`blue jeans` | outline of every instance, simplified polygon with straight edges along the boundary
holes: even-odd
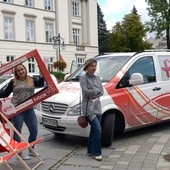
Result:
[[[28,128],[30,134],[28,140],[29,143],[35,141],[37,139],[38,129],[38,125],[36,116],[33,108],[29,109],[23,112],[12,118],[12,122],[14,126],[19,132],[20,133],[21,133],[23,124],[25,121],[25,123]],[[20,137],[15,133],[14,134],[14,140],[15,140],[19,142],[21,141]]]
[[[101,127],[101,115],[97,115],[92,121],[87,117],[88,119],[88,121],[91,127],[90,128],[90,132],[89,136],[88,141],[87,153],[94,156],[100,156],[101,154],[101,136],[102,132]]]

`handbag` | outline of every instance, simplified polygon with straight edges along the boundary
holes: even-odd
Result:
[[[77,119],[77,121],[78,125],[82,128],[86,128],[88,125],[88,121],[85,115],[81,114],[81,91],[80,93],[80,98],[79,102],[80,108],[79,110],[80,114]]]
[[[86,116],[82,115],[79,115],[77,119],[77,121],[78,125],[82,128],[86,128],[88,126],[88,122]]]

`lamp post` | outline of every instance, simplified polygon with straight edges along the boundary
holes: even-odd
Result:
[[[60,45],[64,51],[66,47],[65,45],[64,38],[63,39],[60,35],[60,32],[57,36],[53,36],[52,38],[54,42],[53,47],[55,50],[56,48],[56,61],[60,60],[59,59],[60,53]],[[57,52],[58,49],[58,54]]]

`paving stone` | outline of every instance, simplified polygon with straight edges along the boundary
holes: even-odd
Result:
[[[107,170],[112,170],[114,166],[106,165],[102,165],[100,168],[100,169]]]
[[[115,140],[111,147],[107,148],[102,148],[103,161],[96,161],[93,157],[87,156],[86,150],[87,150],[86,144],[86,140],[80,144],[80,148],[74,148],[73,143],[71,144],[68,142],[66,146],[60,138],[49,143],[47,142],[41,143],[41,149],[38,145],[35,150],[40,153],[45,163],[44,165],[36,169],[39,170],[170,170],[170,162],[166,161],[163,157],[168,154],[170,154],[170,128],[169,124],[165,125],[156,126],[152,129],[138,135],[139,130],[133,133],[128,133],[123,136],[119,138],[113,139]],[[10,164],[14,165],[13,166],[13,170],[24,169],[17,163],[16,158],[11,160]],[[47,135],[44,140],[49,140],[55,136],[48,135],[50,132],[42,134]],[[55,142],[58,142],[60,147],[54,150],[55,146]],[[4,166],[0,166],[0,170],[5,170]],[[31,164],[33,161],[31,159]]]
[[[107,158],[111,159],[120,158],[122,156],[120,155],[111,155]]]

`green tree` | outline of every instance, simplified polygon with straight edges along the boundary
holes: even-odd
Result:
[[[145,36],[146,38],[146,33],[147,31],[141,21],[141,19],[135,7],[136,6],[134,6],[130,14],[124,16],[122,22],[117,22],[115,26],[112,28],[112,32],[110,35],[110,41],[109,43],[110,47],[110,51],[121,52],[142,51],[140,50],[142,50],[151,48],[151,44],[150,44],[146,41],[144,41]]]
[[[97,8],[98,20],[98,38],[99,50],[99,54],[101,54],[105,52],[108,52],[108,31],[106,25],[106,23],[103,18],[104,18],[104,16],[99,5],[100,4],[97,4]]]
[[[62,73],[67,66],[66,62],[64,61],[59,60],[55,62],[54,61],[53,67],[54,65],[54,68],[59,70],[61,72],[62,70]]]
[[[147,11],[148,9],[148,14],[151,18],[151,21],[149,22],[147,22],[148,27],[150,30],[150,32],[155,32],[158,38],[164,36],[166,37],[167,43],[167,48],[170,49],[170,16],[170,0],[169,1],[165,0],[144,0],[147,2],[148,6]]]

